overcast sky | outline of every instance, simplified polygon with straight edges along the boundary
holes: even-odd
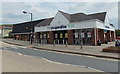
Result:
[[[1,13],[2,11],[2,17],[1,16],[0,20],[2,19],[2,23],[0,23],[1,24],[13,24],[23,22],[30,21],[30,15],[28,14],[24,14],[22,13],[24,10],[30,12],[34,13],[33,14],[33,20],[37,20],[45,18],[54,17],[58,10],[61,10],[65,12],[73,14],[74,13],[78,13],[82,12],[86,14],[90,14],[102,12],[107,12],[108,14],[108,18],[110,23],[114,24],[117,29],[118,27],[118,2],[2,2],[2,10],[0,10]]]

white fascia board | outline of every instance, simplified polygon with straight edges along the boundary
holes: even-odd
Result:
[[[96,22],[97,28],[101,29],[112,30],[110,31],[115,31],[115,27],[114,27],[109,24],[107,24],[107,25],[109,28],[104,27],[106,26],[106,23],[103,22],[97,19],[96,18]]]

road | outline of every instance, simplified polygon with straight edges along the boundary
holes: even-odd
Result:
[[[7,50],[16,52],[23,55],[33,56],[38,58],[42,58],[41,57],[51,61],[56,62],[68,64],[80,66],[82,66],[95,69],[98,70],[106,72],[118,72],[118,61],[110,60],[96,58],[84,56],[73,55],[60,53],[55,52],[51,51],[39,50],[32,48],[23,47],[19,46],[15,46],[13,47],[3,47],[3,50]]]

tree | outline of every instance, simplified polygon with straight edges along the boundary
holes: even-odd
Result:
[[[120,30],[115,30],[116,34],[116,36],[120,36]]]

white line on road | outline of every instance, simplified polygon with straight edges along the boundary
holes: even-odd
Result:
[[[41,58],[49,62],[59,64],[69,65],[72,66],[85,68],[91,69],[101,72],[105,72],[103,71],[89,67],[88,67],[81,65],[75,65],[63,63],[52,61],[42,57]]]

